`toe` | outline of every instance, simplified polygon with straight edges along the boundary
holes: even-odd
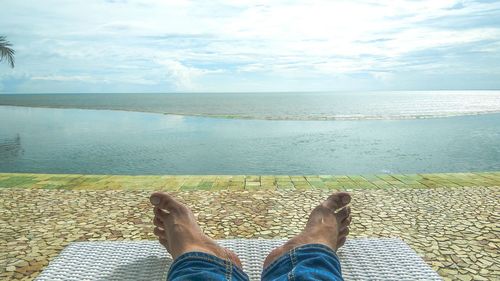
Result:
[[[345,206],[350,202],[351,198],[352,197],[348,194],[350,193],[342,192],[338,192],[329,196],[323,203],[324,206],[334,211],[341,208]]]
[[[163,221],[158,217],[156,215],[153,220],[153,224],[158,227],[163,227],[164,225]]]
[[[168,211],[173,210],[178,208],[182,206],[182,204],[176,200],[171,196],[168,194],[164,192],[154,192],[150,197],[150,202],[155,206],[161,209],[170,210]]]
[[[166,211],[161,209],[157,207],[155,207],[153,211],[154,211],[155,217],[157,219],[162,223],[165,223],[169,215]]]
[[[339,232],[338,236],[339,238],[346,237],[349,233],[349,227],[346,227],[342,228]]]
[[[350,215],[350,207],[345,207],[336,213],[337,219],[338,222],[342,222],[345,219]]]
[[[166,235],[164,229],[160,227],[155,227],[153,231],[153,233],[157,236],[162,239],[166,239]]]
[[[341,228],[345,227],[350,225],[352,218],[352,217],[350,214],[349,216],[345,218],[345,219],[341,221]]]

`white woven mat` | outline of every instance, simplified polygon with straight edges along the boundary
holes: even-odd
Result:
[[[102,280],[139,281],[143,280],[154,281],[166,280],[166,275],[172,260],[163,247],[156,241],[124,241],[110,242],[79,242],[73,243],[66,247],[57,258],[52,261],[36,280],[42,281],[49,280]],[[345,280],[385,280],[389,281],[414,280],[442,280],[409,246],[399,239],[382,239],[367,238],[366,239],[350,239],[338,253],[341,261],[343,275]],[[251,280],[260,280],[263,260],[272,249],[284,243],[285,240],[243,239],[241,240],[219,240],[220,244],[236,252],[242,261],[245,273],[249,274]]]

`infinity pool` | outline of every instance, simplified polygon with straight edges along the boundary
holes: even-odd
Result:
[[[102,110],[37,108],[0,106],[0,172],[70,173],[115,174],[350,174],[448,172],[500,170],[500,114],[407,120],[308,121],[246,120],[179,116],[148,113]]]

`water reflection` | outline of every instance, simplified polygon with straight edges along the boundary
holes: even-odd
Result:
[[[5,159],[12,158],[16,158],[20,156],[24,151],[21,144],[21,137],[18,133],[15,137],[7,138],[0,138],[0,158]]]

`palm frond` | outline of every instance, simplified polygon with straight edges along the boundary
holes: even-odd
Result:
[[[0,62],[4,60],[6,60],[10,67],[14,68],[15,62],[15,57],[14,59],[15,52],[12,48],[11,49],[12,45],[9,41],[8,42],[5,36],[0,36]]]

